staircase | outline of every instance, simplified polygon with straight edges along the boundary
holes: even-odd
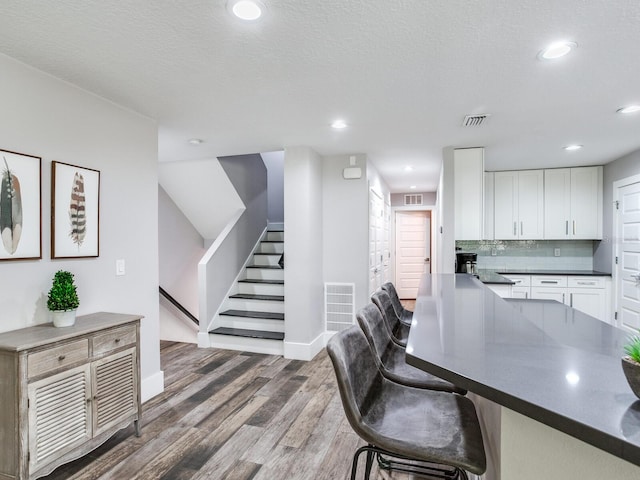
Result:
[[[280,230],[269,230],[253,252],[252,259],[246,267],[241,279],[234,286],[231,294],[224,302],[213,324],[218,326],[209,332],[211,347],[279,355],[283,355],[284,325],[284,271],[278,263],[284,251],[284,232]]]

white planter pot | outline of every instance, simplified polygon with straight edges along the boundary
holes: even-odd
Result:
[[[75,325],[76,315],[76,309],[72,310],[65,310],[51,311],[51,316],[53,323],[55,327],[66,327]]]

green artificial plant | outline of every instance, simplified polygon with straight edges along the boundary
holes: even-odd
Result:
[[[77,293],[73,274],[67,271],[59,270],[54,276],[52,286],[48,294],[47,306],[50,311],[71,310],[76,309],[79,305],[79,301]]]
[[[636,362],[640,363],[640,335],[634,335],[629,338],[628,343],[624,346],[624,350],[627,355]]]

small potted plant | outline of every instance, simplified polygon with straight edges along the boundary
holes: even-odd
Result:
[[[626,378],[634,394],[640,399],[640,336],[635,335],[630,337],[624,348],[626,355],[622,357],[622,367]]]
[[[79,302],[75,284],[73,274],[67,271],[60,270],[56,272],[53,278],[52,286],[48,294],[47,306],[51,313],[54,326],[59,327],[73,326],[76,318],[76,312]]]

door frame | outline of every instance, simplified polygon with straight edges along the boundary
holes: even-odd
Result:
[[[613,199],[611,207],[612,209],[612,226],[613,230],[612,235],[613,244],[611,260],[612,264],[612,298],[610,311],[611,318],[614,318],[615,313],[618,312],[619,301],[618,280],[621,264],[616,264],[616,257],[618,257],[620,245],[619,246],[618,232],[620,219],[617,213],[616,203],[620,201],[619,194],[619,189],[633,184],[640,183],[640,174],[637,174],[614,181],[612,186],[613,190]],[[614,319],[614,325],[621,329],[620,319]]]
[[[390,233],[390,278],[393,278],[394,284],[396,283],[396,243],[395,239],[396,235],[396,211],[421,211],[430,212],[430,253],[431,273],[437,273],[437,265],[434,259],[435,252],[437,251],[436,244],[436,237],[434,229],[437,213],[436,206],[426,206],[423,205],[419,206],[391,206]]]

